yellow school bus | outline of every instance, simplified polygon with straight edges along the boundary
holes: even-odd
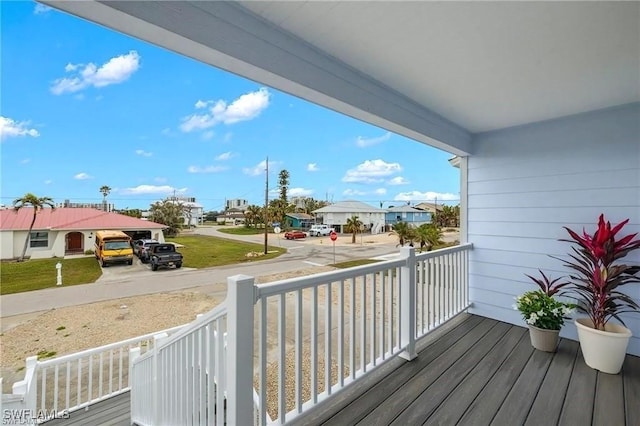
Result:
[[[132,266],[133,260],[133,250],[131,246],[131,239],[128,235],[121,231],[111,230],[104,230],[95,232],[95,257],[99,261],[101,266],[105,267],[113,263],[127,263]]]

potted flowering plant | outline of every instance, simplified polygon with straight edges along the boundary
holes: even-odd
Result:
[[[587,314],[587,318],[576,319],[576,325],[583,355],[588,366],[606,373],[617,374],[622,367],[631,333],[620,317],[620,313],[638,311],[640,307],[630,296],[617,290],[622,286],[633,283],[640,283],[640,265],[631,266],[618,262],[632,251],[640,248],[640,240],[636,239],[636,233],[617,238],[617,234],[629,220],[625,220],[613,227],[605,220],[604,215],[600,215],[597,229],[592,235],[583,230],[582,236],[565,226],[571,238],[562,240],[573,244],[570,256],[571,260],[564,261],[565,267],[571,268],[569,287],[575,294],[578,310]],[[608,322],[614,318],[622,324],[615,324]]]
[[[533,347],[539,350],[549,352],[555,352],[558,342],[560,329],[564,324],[567,315],[574,311],[575,305],[558,301],[553,296],[560,292],[561,288],[566,286],[569,283],[558,283],[559,279],[551,280],[541,271],[542,279],[526,275],[530,278],[539,286],[540,290],[530,291],[516,298],[516,303],[513,307],[522,313],[523,318],[529,327],[531,343]]]

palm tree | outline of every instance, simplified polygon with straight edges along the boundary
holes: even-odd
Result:
[[[358,218],[358,216],[353,216],[350,218],[348,218],[345,227],[345,231],[348,232],[352,233],[352,243],[355,244],[356,242],[356,234],[360,231],[363,224]]]
[[[412,244],[413,240],[415,236],[413,227],[409,224],[405,222],[399,222],[393,225],[393,230],[390,235],[394,234],[398,237],[399,241],[398,245],[402,246],[406,243]]]
[[[103,196],[103,210],[106,211],[107,211],[107,199],[106,199],[112,189],[108,186],[106,185],[104,185],[100,187],[99,192],[101,192]]]
[[[37,213],[46,206],[50,206],[53,210],[55,207],[53,199],[49,197],[38,197],[30,192],[20,198],[16,198],[13,202],[14,210],[16,212],[22,208],[30,205],[33,209],[33,217],[26,237],[21,256],[18,260],[20,262],[24,260],[31,234],[36,218]]]
[[[259,219],[262,215],[262,207],[255,205],[249,205],[244,213],[247,225],[250,226],[252,225],[256,226],[259,221]]]
[[[441,243],[442,233],[438,227],[433,224],[429,223],[420,225],[415,231],[415,235],[416,239],[420,244],[420,249],[422,253],[423,248],[426,247],[427,251],[431,251],[433,247]]]

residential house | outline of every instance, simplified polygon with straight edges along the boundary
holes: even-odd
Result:
[[[331,226],[338,232],[346,232],[343,227],[347,224],[347,220],[356,215],[363,224],[364,229],[374,234],[380,233],[384,231],[386,210],[377,208],[363,202],[350,200],[338,202],[318,209],[313,212],[316,216],[318,223],[322,223]]]
[[[226,210],[221,214],[216,217],[216,222],[219,224],[236,225],[241,224],[245,222],[245,210],[237,208],[231,208]]]
[[[310,228],[315,222],[315,217],[312,215],[304,213],[286,213],[286,219],[289,223],[291,228],[305,230]]]
[[[441,212],[443,209],[443,204],[434,203],[428,202],[422,202],[415,205],[415,208],[423,211],[428,212],[432,215],[436,215],[436,212]]]
[[[249,204],[246,199],[227,199],[225,202],[225,210],[229,210],[233,209],[245,211]]]
[[[121,230],[129,235],[134,239],[141,238],[153,238],[164,243],[163,229],[167,227],[161,224],[115,213],[89,208],[62,208],[53,209],[45,208],[37,212],[34,225],[30,235],[26,255],[32,259],[56,257],[63,257],[70,254],[80,254],[93,249],[95,232],[99,230]],[[16,258],[21,255],[33,216],[33,208],[25,207],[16,211],[12,209],[0,210],[0,259],[6,259]]]
[[[173,196],[166,199],[170,202],[176,204],[180,204],[182,207],[183,225],[191,227],[197,226],[203,223],[204,219],[204,210],[202,205],[196,202],[195,197],[179,197]]]
[[[390,207],[386,209],[385,220],[386,225],[393,225],[399,222],[405,222],[413,226],[417,227],[423,224],[431,223],[431,213],[408,205],[402,205],[400,206]]]

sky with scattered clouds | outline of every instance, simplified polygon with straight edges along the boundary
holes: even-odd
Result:
[[[448,163],[451,154],[342,115],[278,91],[36,3],[22,2],[1,2],[2,61],[0,131],[2,179],[0,203],[6,205],[28,192],[51,197],[56,201],[101,202],[100,186],[107,185],[113,189],[108,199],[119,208],[147,208],[152,203],[173,194],[194,197],[208,210],[222,210],[226,199],[241,198],[255,204],[264,203],[265,173],[268,158],[270,197],[277,198],[277,175],[282,168],[290,172],[290,196],[308,196],[327,201],[359,200],[375,206],[438,200],[456,204],[459,197],[459,172]]]

